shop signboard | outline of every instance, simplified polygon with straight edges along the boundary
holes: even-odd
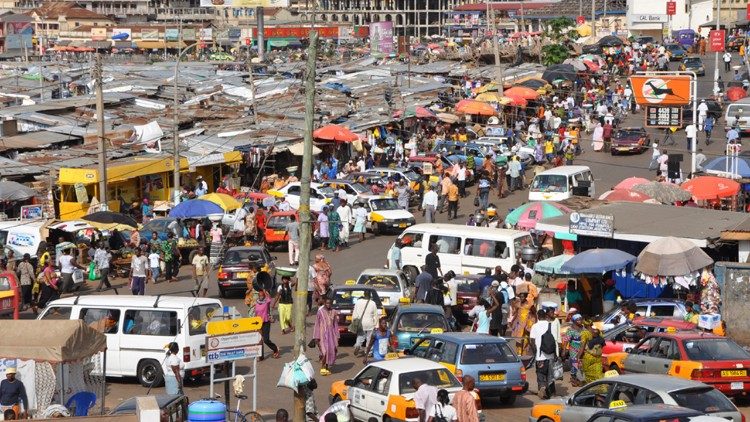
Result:
[[[676,2],[674,1],[668,1],[666,4],[666,13],[668,16],[672,16],[676,15]]]
[[[369,24],[370,34],[370,49],[372,54],[389,55],[394,54],[393,35],[393,23],[390,21],[384,21],[382,22],[377,22]]]
[[[182,36],[184,41],[196,41],[196,30],[193,28],[183,28],[182,31]]]
[[[91,40],[92,41],[105,41],[107,38],[107,28],[101,27],[93,27],[95,28],[91,28],[90,34]]]
[[[180,32],[178,28],[169,28],[165,29],[165,40],[168,41],[179,41],[179,36]]]
[[[213,29],[211,28],[200,28],[198,34],[199,37],[201,41],[209,41],[213,40]]]
[[[711,30],[709,34],[709,47],[711,52],[725,52],[725,30]]]
[[[595,237],[599,237],[612,238],[614,234],[614,217],[611,215],[584,213],[572,212],[569,218],[569,229],[570,233]]]
[[[682,107],[670,107],[650,106],[646,106],[645,121],[645,127],[659,128],[682,127]]]
[[[691,77],[687,75],[660,75],[636,75],[630,77],[630,81],[633,88],[633,93],[637,104],[644,105],[655,105],[664,106],[685,105],[689,104],[690,100],[691,86]]]
[[[141,32],[141,40],[145,41],[148,40],[159,40],[159,30],[157,29],[142,29]]]
[[[112,34],[111,39],[117,41],[128,41],[132,40],[132,33],[130,28],[112,28]]]

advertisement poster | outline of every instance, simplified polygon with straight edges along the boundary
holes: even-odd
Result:
[[[290,6],[290,0],[200,0],[200,7],[241,7],[245,8],[266,7],[279,7],[286,8]]]
[[[186,28],[182,29],[182,36],[184,41],[195,41],[196,39],[196,30],[193,28]]]
[[[371,23],[369,27],[371,47],[371,54],[391,55],[394,51],[393,38],[393,23],[390,21]]]
[[[709,47],[711,52],[725,52],[725,30],[711,30],[709,34]]]
[[[43,205],[27,205],[21,207],[21,220],[30,219],[38,219],[43,218]]]
[[[129,28],[112,28],[112,40],[119,41],[127,41],[132,40],[132,36],[131,29]]]
[[[159,30],[157,29],[142,29],[141,34],[141,40],[158,40],[160,39],[159,34]]]
[[[179,29],[175,28],[167,28],[169,29],[165,29],[165,40],[168,41],[179,41]]]
[[[107,28],[100,28],[94,27],[96,28],[91,28],[91,40],[94,41],[105,41],[107,38]]]

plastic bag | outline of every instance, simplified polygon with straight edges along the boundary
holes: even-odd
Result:
[[[88,280],[93,281],[94,281],[98,280],[99,276],[97,268],[95,263],[91,262],[89,265],[88,272]]]
[[[305,355],[301,353],[298,357],[294,363],[298,365],[299,369],[304,376],[304,381],[299,383],[301,385],[305,385],[309,383],[313,380],[315,373],[314,369],[311,362]],[[299,380],[302,380],[301,376]]]
[[[555,380],[562,380],[563,378],[564,372],[564,368],[562,360],[558,359],[556,359],[553,365],[553,375]]]
[[[285,387],[297,391],[297,383],[294,376],[293,372],[293,367],[294,363],[285,363],[283,368],[279,379],[277,383],[277,387]]]

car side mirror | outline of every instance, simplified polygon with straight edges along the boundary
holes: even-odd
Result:
[[[567,405],[573,405],[573,397],[569,397],[567,400]]]
[[[625,349],[626,354],[627,353],[631,353],[633,350],[633,348],[631,347],[629,347]]]
[[[355,385],[355,384],[354,380],[350,379],[348,379],[344,381],[344,385],[350,387]]]

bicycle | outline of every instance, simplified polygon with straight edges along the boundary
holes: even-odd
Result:
[[[237,400],[237,404],[236,409],[227,408],[227,422],[265,422],[264,418],[256,411],[250,411],[243,414],[240,408],[241,402],[242,400],[246,400],[248,397],[242,394],[236,394],[234,395]],[[221,398],[222,395],[216,394],[213,400],[217,400]]]

